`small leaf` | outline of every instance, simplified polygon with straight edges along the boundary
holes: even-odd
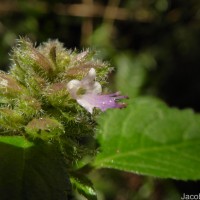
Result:
[[[85,177],[85,176],[77,174],[73,174],[70,179],[71,183],[75,190],[79,193],[85,197],[89,200],[97,200],[97,198],[96,193],[90,180]]]
[[[55,145],[43,143],[35,143],[27,141],[24,137],[16,136],[10,136],[4,137],[0,137],[0,194],[1,200],[13,199],[18,200],[26,199],[29,200],[38,200],[67,199],[69,194],[70,186],[68,175],[66,171],[66,167],[63,160],[62,156],[60,152]]]
[[[109,111],[102,115],[99,122],[101,128],[98,133],[98,139],[101,146],[101,150],[94,162],[95,166],[100,168],[102,167],[119,169],[136,173],[155,176],[165,178],[170,178],[188,180],[188,179],[195,180],[200,179],[200,173],[199,169],[200,165],[200,159],[199,155],[200,147],[200,114],[195,114],[190,110],[182,110],[168,108],[165,104],[158,100],[145,97],[147,98],[139,98],[129,102],[129,106],[124,110],[115,110]]]

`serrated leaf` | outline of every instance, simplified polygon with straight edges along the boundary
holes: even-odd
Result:
[[[200,179],[200,159],[199,155],[200,147],[200,114],[194,114],[192,110],[181,110],[169,108],[161,101],[151,98],[145,98],[139,98],[129,102],[129,104],[127,108],[123,110],[111,110],[102,115],[99,121],[99,127],[98,138],[101,148],[99,153],[94,161],[94,165],[99,168],[113,168],[131,172],[165,178],[170,178],[186,180],[190,179],[195,180]]]
[[[3,135],[0,139],[0,199],[3,200],[11,199],[20,200],[26,199],[27,200],[48,200],[59,199],[63,200],[68,198],[70,187],[68,175],[66,171],[66,167],[63,162],[62,157],[55,145],[42,143],[34,143],[27,141],[24,137],[10,136],[5,137]]]

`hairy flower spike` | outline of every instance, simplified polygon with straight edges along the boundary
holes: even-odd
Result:
[[[113,94],[101,95],[102,91],[102,88],[100,83],[96,81],[95,80],[96,76],[96,72],[94,68],[91,68],[87,75],[80,81],[78,80],[72,80],[67,84],[67,88],[72,98],[77,100],[77,102],[89,112],[92,114],[94,108],[98,108],[102,111],[104,111],[108,109],[109,108],[124,108],[126,105],[122,103],[118,103],[117,100],[122,99],[129,98],[126,96],[120,96],[120,95],[119,91]]]
[[[102,94],[102,88],[107,82],[108,75],[112,69],[107,62],[103,62],[96,57],[95,52],[88,49],[81,52],[69,50],[65,49],[62,43],[57,40],[47,42],[37,47],[27,38],[20,38],[13,49],[11,57],[12,62],[9,73],[0,71],[0,137],[9,136],[15,136],[25,138],[36,144],[33,149],[31,145],[30,152],[34,149],[33,154],[28,152],[28,156],[34,156],[38,159],[37,155],[43,152],[43,143],[45,147],[43,156],[47,156],[54,162],[62,161],[66,170],[68,170],[70,178],[76,174],[81,179],[78,166],[76,166],[84,157],[91,158],[98,152],[98,146],[95,136],[95,128],[96,124],[95,117],[99,112],[92,113],[95,108],[105,111],[110,108],[123,108],[127,105],[118,101],[127,98],[127,96],[121,96],[119,92],[111,94]],[[63,155],[58,158],[45,150],[47,146],[54,149],[55,148],[59,155]],[[76,183],[71,181],[72,189]],[[58,169],[63,166],[57,165]],[[81,111],[86,108],[86,112]],[[83,177],[84,183],[85,185],[85,177]],[[44,162],[44,167],[47,167]]]
[[[13,49],[11,57],[12,62],[9,73],[0,71],[0,135],[13,135],[22,136],[35,141],[42,140],[47,143],[52,142],[59,142],[63,149],[62,151],[66,153],[67,164],[70,165],[76,163],[85,156],[93,156],[97,151],[94,138],[96,124],[95,119],[92,115],[94,108],[104,111],[110,108],[122,108],[126,105],[117,101],[128,97],[119,95],[119,91],[113,94],[102,94],[102,88],[106,82],[107,77],[112,69],[109,64],[98,59],[97,58],[94,51],[87,49],[81,52],[69,50],[65,49],[62,43],[57,40],[49,41],[37,47],[27,38],[20,38]],[[79,105],[86,109],[89,112],[82,112]]]

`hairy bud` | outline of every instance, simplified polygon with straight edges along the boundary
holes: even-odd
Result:
[[[33,138],[39,138],[44,140],[48,140],[61,135],[64,133],[64,129],[63,125],[59,123],[56,119],[46,117],[46,118],[33,119],[33,120],[29,122],[25,129],[28,135],[32,137]]]

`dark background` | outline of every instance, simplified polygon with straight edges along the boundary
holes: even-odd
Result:
[[[141,55],[150,55],[152,62],[149,66],[145,80],[140,93],[155,95],[163,99],[168,105],[183,108],[192,107],[196,112],[200,112],[200,1],[194,0],[178,0],[174,1],[166,0],[82,0],[51,0],[47,1],[31,0],[0,0],[0,69],[4,70],[8,70],[9,66],[9,53],[16,40],[19,36],[27,36],[37,44],[46,41],[50,38],[59,40],[64,43],[66,48],[76,48],[80,49],[88,47],[94,48],[101,52],[101,58],[109,60],[114,66],[116,62],[114,58],[125,52],[129,55],[129,59],[135,60],[143,62]],[[200,192],[200,186],[199,182],[188,181],[188,182],[154,179],[149,177],[145,177],[114,171],[106,170],[102,170],[97,173],[90,176],[98,182],[97,188],[101,189],[107,199],[149,199],[179,199],[183,193],[187,193],[196,194]],[[108,182],[108,189],[103,188],[104,181]]]

